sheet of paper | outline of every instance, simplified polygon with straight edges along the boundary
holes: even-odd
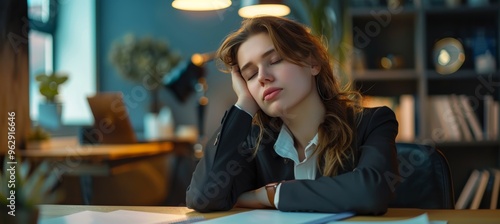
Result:
[[[114,221],[111,217],[106,216],[105,213],[101,212],[87,211],[84,211],[76,213],[73,214],[60,217],[39,220],[38,224],[67,224],[71,223],[90,224],[98,224],[107,222],[110,223]]]
[[[131,223],[129,224],[136,223],[168,223],[178,221],[187,220],[188,217],[185,215],[164,214],[160,213],[144,212],[139,211],[123,210],[117,210],[115,211],[110,212],[106,213],[115,217],[121,217],[126,219],[127,220],[126,224]]]
[[[262,210],[259,209],[245,212],[244,212],[219,218],[198,222],[195,223],[206,224],[211,224],[209,223],[218,224],[235,224],[233,223],[242,224],[250,224],[254,223],[256,224],[279,223],[293,224],[296,223],[324,223],[335,220],[341,220],[353,216],[354,214],[349,212],[343,213],[317,213],[295,212],[283,212],[276,210]]]
[[[381,221],[345,221],[339,222],[335,221],[331,222],[328,222],[328,224],[383,224],[433,224],[447,224],[447,221],[429,221],[428,217],[426,213],[423,214],[412,218],[402,220],[386,221],[387,220]]]
[[[188,216],[182,215],[164,214],[158,213],[144,212],[124,210],[116,210],[118,211],[108,212],[109,213],[102,212],[84,211],[65,216],[47,219],[43,219],[38,222],[38,224],[70,224],[74,223],[83,224],[107,224],[111,223],[130,224],[139,224],[137,223],[146,224],[168,223],[172,222],[186,220]]]

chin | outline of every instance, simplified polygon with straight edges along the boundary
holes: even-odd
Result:
[[[262,111],[267,115],[271,117],[278,117],[279,115],[278,111],[275,107],[271,107],[267,106],[265,107],[261,107]]]
[[[272,117],[284,117],[288,118],[295,117],[293,114],[292,115],[288,109],[286,108],[289,108],[281,105],[273,105],[270,107],[268,107],[262,110],[269,116]]]
[[[263,112],[267,115],[271,117],[279,117],[279,115],[276,111],[272,110],[265,110],[264,108]]]

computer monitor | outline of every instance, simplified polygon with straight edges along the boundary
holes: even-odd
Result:
[[[137,139],[128,114],[127,109],[123,100],[123,94],[120,92],[102,92],[95,95],[87,97],[88,102],[94,117],[94,124],[92,128],[86,130],[85,137],[88,140],[93,143],[100,144],[126,144],[137,143]]]

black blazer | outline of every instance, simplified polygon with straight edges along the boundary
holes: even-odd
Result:
[[[223,117],[221,125],[214,136],[208,142],[202,158],[194,171],[190,185],[187,189],[186,200],[187,206],[201,212],[227,210],[232,209],[241,193],[259,188],[269,183],[285,180],[293,180],[282,183],[280,189],[278,209],[284,211],[338,212],[351,211],[360,214],[384,214],[387,210],[388,204],[394,192],[395,179],[398,174],[396,156],[395,138],[397,134],[398,126],[393,111],[386,107],[372,108],[366,108],[355,130],[357,134],[352,146],[356,149],[355,164],[350,164],[335,177],[318,176],[315,180],[294,180],[294,166],[293,161],[281,157],[275,153],[274,146],[279,130],[275,130],[272,134],[262,139],[260,147],[256,157],[252,158],[252,148],[258,131],[252,130],[252,117],[245,112],[233,106]]]

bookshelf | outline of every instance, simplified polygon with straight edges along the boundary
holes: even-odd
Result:
[[[352,61],[352,78],[356,87],[367,97],[400,98],[404,95],[413,97],[412,116],[414,124],[410,127],[414,136],[407,141],[419,143],[433,144],[443,152],[449,161],[453,176],[456,201],[474,169],[500,168],[500,135],[498,131],[498,110],[488,117],[489,106],[484,96],[488,95],[497,105],[500,99],[500,0],[488,0],[485,5],[475,5],[476,0],[460,0],[457,5],[447,5],[452,1],[440,0],[394,0],[366,1],[350,1],[349,16],[351,18],[353,54]],[[452,95],[459,96],[466,96],[472,109],[480,124],[483,137],[487,126],[495,123],[488,136],[481,139],[476,138],[467,124],[473,139],[465,138],[464,129],[457,129],[460,133],[458,138],[444,138],[436,133],[436,116],[445,119],[452,116],[439,116],[434,107],[434,98],[451,98]],[[460,41],[465,57],[457,71],[444,75],[437,72],[434,49],[436,42],[449,36]],[[482,56],[480,49],[488,49],[492,55],[496,65],[494,71],[481,72],[479,69],[484,61],[476,60]],[[463,116],[468,125],[469,121],[464,115],[457,116]],[[442,129],[447,129],[450,123]],[[401,127],[401,130],[409,127]]]

